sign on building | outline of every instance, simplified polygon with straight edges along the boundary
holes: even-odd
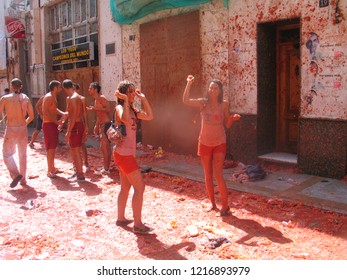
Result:
[[[15,18],[6,16],[5,18],[6,32],[6,37],[9,38],[25,38],[25,23],[23,19]]]
[[[52,50],[52,61],[53,65],[57,65],[71,63],[80,62],[90,60],[94,60],[94,43],[92,42],[87,42],[80,44],[66,47],[58,49]]]

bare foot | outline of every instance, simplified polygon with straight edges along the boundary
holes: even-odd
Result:
[[[210,206],[210,207],[206,209],[206,212],[217,211],[219,210],[216,205],[214,205]]]
[[[218,216],[228,216],[230,213],[230,208],[228,205],[228,207],[223,209],[223,207],[217,215]]]

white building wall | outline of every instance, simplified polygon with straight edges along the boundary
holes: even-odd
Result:
[[[46,38],[45,34],[44,13],[44,8],[38,6],[38,2],[34,1],[31,6],[30,15],[31,20],[30,21],[30,34],[28,42],[29,52],[30,50],[29,59],[29,71],[31,87],[31,93],[33,98],[38,98],[42,96],[47,93],[46,76],[46,67],[44,59],[45,55],[45,49],[44,45],[46,41],[44,38]]]
[[[228,59],[228,44],[229,40],[228,35],[229,24],[227,20],[228,14],[228,9],[223,5],[224,1],[215,1],[211,4],[204,5],[200,11],[200,30],[201,52],[201,58],[202,66],[201,64],[202,80],[202,90],[207,90],[209,84],[212,79],[218,79],[222,82],[224,91],[224,99],[229,101],[229,82]]]
[[[102,88],[102,92],[108,100],[113,101],[115,100],[114,93],[119,81],[120,82],[123,78],[122,63],[123,60],[122,55],[122,29],[120,25],[112,20],[109,1],[99,1],[99,56],[100,78],[100,83]],[[106,44],[110,44],[115,42],[115,54],[106,55]]]
[[[0,4],[0,70],[2,70],[6,69],[6,41],[5,16],[5,2],[4,2]]]

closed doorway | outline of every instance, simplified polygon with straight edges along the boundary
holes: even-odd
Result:
[[[186,82],[187,75],[191,74],[196,77],[191,97],[201,95],[199,91],[200,86],[200,43],[199,20],[199,12],[197,11],[142,24],[140,28],[141,78],[141,88],[143,92],[147,97],[152,106],[155,118],[151,121],[146,121],[142,123],[142,139],[144,143],[153,145],[155,148],[161,146],[165,150],[183,154],[196,154],[197,146],[197,140],[199,128],[198,113],[196,109],[185,106],[182,101],[182,97]]]
[[[298,25],[290,25],[277,28],[277,47],[278,51],[277,60],[277,79],[278,83],[277,90],[277,108],[276,151],[297,154],[298,136],[298,121],[300,106],[300,79],[301,75],[300,66],[300,30]]]
[[[257,152],[258,156],[269,155],[272,153],[282,153],[291,154],[296,157],[298,149],[299,129],[298,121],[300,113],[301,66],[300,53],[300,19],[293,19],[284,21],[258,24],[257,33],[257,57],[258,69],[257,73],[258,85],[257,130]]]

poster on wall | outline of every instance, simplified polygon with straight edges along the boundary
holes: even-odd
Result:
[[[347,55],[343,42],[340,37],[335,37],[327,38],[323,41],[317,32],[310,32],[306,42],[306,47],[308,51],[307,55],[309,55],[309,65],[304,87],[306,92],[304,98],[304,108],[307,114],[308,113],[316,112],[314,113],[321,116],[329,116],[336,113],[338,111],[343,115],[344,105],[345,101],[346,81],[345,77],[346,71],[345,63]]]
[[[16,18],[5,16],[6,33],[6,37],[9,38],[25,38],[25,24],[24,20],[17,18]]]

